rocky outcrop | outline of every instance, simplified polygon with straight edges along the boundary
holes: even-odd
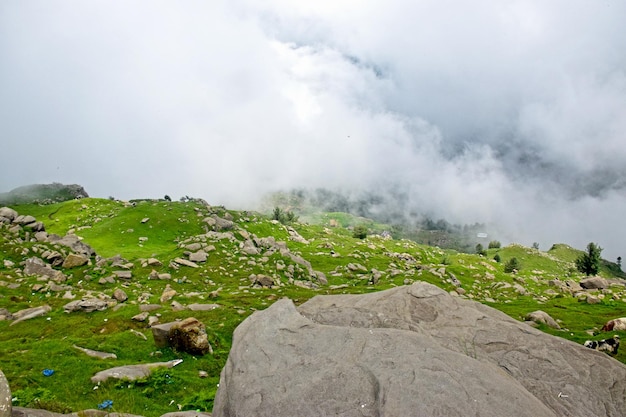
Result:
[[[317,296],[296,308],[289,299],[281,299],[267,309],[252,315],[236,329],[230,354],[222,373],[213,411],[214,416],[254,415],[259,416],[310,416],[331,415],[354,416],[461,416],[474,415],[484,417],[529,416],[626,416],[626,367],[606,354],[593,351],[575,343],[543,333],[496,310],[478,303],[452,296],[438,287],[421,282],[412,285],[364,295]]]

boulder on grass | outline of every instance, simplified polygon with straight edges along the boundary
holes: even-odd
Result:
[[[317,296],[296,308],[291,300],[281,299],[265,310],[256,312],[236,328],[227,362],[222,372],[213,410],[213,417],[254,415],[259,416],[416,416],[553,417],[626,416],[626,366],[605,354],[594,351],[576,343],[544,333],[482,304],[452,296],[438,287],[422,282],[413,285],[362,295],[337,295]]]
[[[172,348],[176,350],[185,352],[196,355],[203,355],[209,352],[212,352],[212,348],[208,341],[208,338],[205,325],[195,318],[191,317],[175,323],[171,327],[169,333],[169,343]]]

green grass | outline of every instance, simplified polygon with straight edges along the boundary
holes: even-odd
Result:
[[[13,236],[0,229],[0,307],[15,312],[20,309],[47,304],[53,308],[47,315],[11,326],[9,321],[0,321],[0,365],[18,399],[17,405],[44,406],[62,412],[95,408],[105,400],[113,400],[111,411],[154,416],[181,409],[210,411],[221,371],[227,359],[234,329],[253,312],[266,308],[279,298],[287,297],[300,304],[319,294],[362,293],[382,290],[420,279],[453,291],[452,274],[474,299],[485,302],[519,320],[530,312],[541,309],[560,321],[564,330],[541,329],[550,333],[581,343],[611,318],[626,316],[626,302],[612,300],[609,293],[600,304],[590,305],[569,296],[551,294],[548,279],[579,280],[583,277],[573,268],[573,260],[582,252],[561,244],[546,252],[515,245],[488,250],[485,257],[418,244],[409,240],[395,240],[374,236],[354,240],[350,227],[364,223],[372,232],[386,230],[388,226],[341,213],[323,213],[312,216],[313,224],[299,222],[291,225],[309,244],[290,241],[287,227],[258,213],[228,212],[222,207],[208,208],[196,202],[137,201],[132,204],[109,200],[90,198],[43,206],[25,205],[13,207],[21,214],[31,214],[45,223],[48,232],[63,235],[72,230],[104,258],[119,254],[133,263],[131,280],[102,285],[98,280],[111,274],[115,268],[107,264],[100,269],[88,266],[63,271],[77,294],[83,294],[79,290],[110,296],[115,288],[123,288],[131,298],[122,308],[90,313],[63,313],[64,292],[32,292],[37,277],[21,277],[3,263],[10,261],[17,265],[43,246],[54,249],[54,245],[31,242],[16,242],[27,235]],[[238,227],[258,237],[272,236],[287,243],[291,252],[309,261],[314,270],[324,272],[329,284],[314,290],[290,285],[286,270],[293,268],[293,279],[308,280],[306,268],[278,253],[243,256],[238,250],[245,237],[235,231],[234,238],[206,242],[215,247],[201,268],[171,267],[170,260],[184,255],[183,241],[205,234],[204,218],[214,214],[222,216],[231,215]],[[174,311],[166,301],[158,312],[161,323],[192,316],[205,323],[214,354],[198,357],[166,349],[156,350],[148,325],[130,319],[139,312],[139,297],[147,296],[147,302],[156,303],[167,284],[178,293],[174,299],[181,303],[217,303],[222,307],[208,312]],[[158,371],[146,380],[135,382],[108,381],[96,387],[89,379],[97,372],[115,366],[179,359],[184,361],[174,368]],[[259,273],[275,275],[283,285],[270,289],[251,288],[248,276]],[[153,267],[142,267],[139,260],[154,256],[164,264],[155,271],[173,275],[170,281],[148,280]],[[115,353],[118,359],[102,360],[88,357],[72,345]],[[513,256],[521,262],[517,274],[504,273],[504,263]],[[512,286],[522,281],[533,295],[520,296],[511,288],[498,287],[504,285]],[[608,278],[621,276],[610,268],[603,268],[600,273]],[[371,281],[374,268],[383,273],[375,286]],[[366,271],[351,271],[348,264],[363,265]],[[41,373],[46,368],[56,372],[48,378]],[[149,340],[140,339],[131,330],[143,333]],[[199,371],[208,372],[208,378],[199,378]],[[497,252],[501,258],[500,264],[492,260]],[[621,352],[616,359],[626,362]],[[338,226],[329,227],[332,218]]]

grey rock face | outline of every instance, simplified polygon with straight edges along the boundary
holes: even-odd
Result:
[[[421,282],[412,285],[364,295],[318,296],[296,308],[290,300],[280,300],[266,310],[253,314],[236,329],[229,358],[222,372],[212,416],[310,416],[331,415],[354,416],[479,416],[484,417],[626,415],[626,367],[608,356],[572,342],[543,333],[496,310],[475,302],[453,297],[437,287]]]
[[[0,372],[0,417],[12,417],[12,397],[10,388],[7,379],[1,369]]]

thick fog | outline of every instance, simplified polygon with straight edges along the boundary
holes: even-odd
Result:
[[[0,192],[31,183],[81,183],[91,196],[124,198],[193,196],[235,208],[249,208],[266,192],[299,188],[403,193],[408,211],[428,214],[456,223],[488,223],[502,242],[540,243],[542,250],[559,241],[582,249],[592,240],[604,248],[603,257],[613,260],[625,254],[623,213],[626,207],[626,39],[623,33],[626,3],[615,1],[559,0],[389,1],[153,1],[8,1],[0,2]]]

